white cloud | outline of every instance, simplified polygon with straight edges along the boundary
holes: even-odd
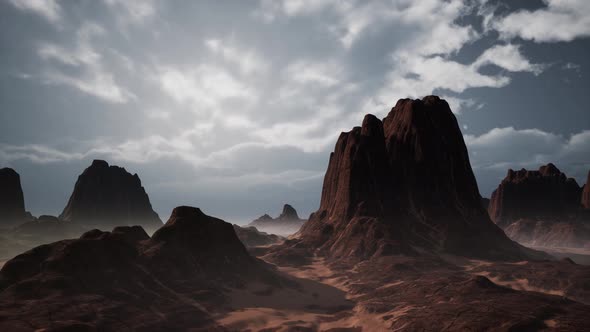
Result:
[[[340,83],[341,83],[340,75],[342,75],[343,69],[335,63],[299,60],[288,65],[284,72],[283,76],[295,83],[302,84],[315,84],[324,87],[331,87]]]
[[[50,64],[44,75],[45,79],[45,83],[51,84],[66,85],[109,102],[116,103],[124,103],[137,98],[134,94],[118,84],[115,79],[114,74],[104,68],[102,55],[96,51],[92,43],[92,39],[97,36],[101,36],[105,34],[105,30],[99,25],[92,23],[85,23],[77,32],[77,39],[76,48],[72,49],[67,49],[61,46],[51,43],[41,43],[37,50],[38,56]],[[79,70],[76,74],[52,65],[56,64],[75,67]]]
[[[58,0],[9,0],[9,2],[19,9],[25,11],[29,11],[40,15],[49,21],[55,23],[59,21],[61,17],[61,8],[57,1]]]
[[[183,69],[170,66],[161,66],[155,76],[155,80],[158,81],[164,92],[179,103],[188,103],[195,107],[195,111],[199,112],[214,111],[218,111],[223,102],[234,99],[238,99],[244,101],[255,101],[257,98],[257,93],[228,72],[222,68],[203,64],[193,68]]]
[[[496,45],[488,49],[481,55],[478,58],[473,64],[474,68],[479,68],[489,64],[493,64],[512,72],[531,72],[538,76],[544,69],[542,65],[529,63],[531,62],[523,56],[518,45],[510,44],[505,45]]]
[[[504,171],[509,168],[536,168],[542,164],[551,162],[570,167],[580,167],[587,170],[590,166],[590,130],[586,130],[568,137],[536,129],[516,129],[512,127],[504,128],[495,128],[479,136],[469,135],[464,136],[471,158],[472,164],[474,168],[492,169]]]
[[[207,39],[205,42],[206,47],[214,54],[219,55],[227,61],[236,65],[237,65],[241,72],[247,75],[255,73],[263,73],[267,71],[268,67],[265,60],[256,52],[253,50],[247,50],[241,49],[222,41],[218,39]]]
[[[507,16],[498,19],[491,24],[501,35],[504,38],[510,38],[519,37],[528,40],[532,40],[536,42],[548,42],[571,41],[577,38],[586,37],[590,36],[590,1],[584,0],[545,0],[547,7],[533,11],[523,10],[508,14]]]
[[[156,12],[155,3],[153,0],[105,0],[106,3],[116,11],[125,13],[126,21],[133,23],[142,23],[146,20],[154,16],[155,12]]]

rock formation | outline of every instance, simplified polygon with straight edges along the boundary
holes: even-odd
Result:
[[[24,221],[26,216],[23,192],[21,186],[19,173],[10,168],[2,168],[0,171],[0,227],[12,226],[13,225]]]
[[[500,226],[504,227],[517,220],[525,218],[532,219],[554,219],[561,220],[574,218],[579,209],[581,189],[573,178],[569,178],[554,165],[550,163],[541,167],[536,171],[522,169],[518,171],[510,170],[498,187],[492,194],[489,209],[489,213],[493,221]]]
[[[248,227],[243,227],[234,224],[233,226],[237,236],[244,245],[248,248],[261,246],[265,246],[277,243],[281,241],[282,237],[273,234],[269,234],[264,232],[259,231],[257,228],[252,226]]]
[[[145,191],[137,174],[132,175],[123,168],[116,166],[109,166],[106,161],[94,160],[91,166],[86,169],[78,178],[71,196],[67,205],[60,216],[60,219],[71,222],[106,229],[121,225],[140,225],[152,232],[163,224],[158,216],[153,210],[148,196]]]
[[[93,229],[74,240],[65,240],[37,247],[8,261],[0,272],[0,330],[11,331],[47,328],[69,330],[182,330],[215,331],[220,330],[209,314],[209,310],[223,308],[226,300],[224,293],[233,287],[243,287],[246,282],[255,282],[262,285],[282,287],[283,279],[267,264],[249,255],[242,243],[238,240],[231,224],[204,214],[198,209],[190,207],[177,207],[173,212],[169,220],[150,238],[140,226],[119,226],[108,232]]]
[[[530,245],[546,247],[581,247],[590,246],[590,226],[587,213],[584,209],[584,193],[573,178],[569,178],[552,163],[540,167],[538,171],[522,169],[517,172],[511,169],[492,195],[488,211],[493,221],[503,228],[508,236],[516,241]]]
[[[295,209],[290,204],[285,204],[281,213],[277,219],[273,218],[267,214],[265,214],[252,222],[247,226],[255,227],[259,230],[272,234],[287,235],[293,234],[299,230],[306,220],[300,219]]]
[[[585,209],[590,210],[590,171],[588,172],[587,181],[585,185],[584,184],[581,200],[581,206]]]
[[[366,115],[361,127],[355,127],[349,132],[341,134],[331,155],[323,186],[320,207],[311,217],[298,234],[300,241],[319,248],[329,256],[364,258],[392,253],[411,253],[417,246],[435,252],[441,251],[479,257],[507,259],[518,259],[526,256],[525,249],[508,239],[502,231],[492,223],[481,203],[481,198],[470,164],[465,144],[457,122],[446,101],[434,96],[428,96],[421,100],[401,99],[382,122],[373,115]]]

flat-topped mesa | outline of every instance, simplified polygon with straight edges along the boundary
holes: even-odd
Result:
[[[548,221],[559,220],[566,220],[575,217],[579,209],[582,190],[573,178],[569,178],[551,163],[540,167],[537,171],[523,169],[516,171],[510,169],[506,176],[492,195],[488,211],[493,221],[499,225],[504,227],[517,220],[521,219],[544,220]]]
[[[24,201],[24,197],[20,181],[20,177],[17,172],[10,168],[2,168],[0,171],[0,228],[6,226],[12,226],[16,224],[24,222],[26,218],[26,214]]]
[[[586,184],[584,185],[582,194],[581,199],[581,205],[583,209],[590,210],[590,170],[588,173]]]
[[[148,196],[141,184],[138,174],[130,174],[123,167],[111,166],[104,160],[94,160],[91,165],[79,176],[67,205],[60,216],[60,219],[103,229],[110,229],[114,226],[123,225],[141,225],[148,230],[153,231],[162,225],[161,221],[158,216],[153,210]]]
[[[366,115],[361,127],[355,127],[349,132],[341,134],[331,155],[323,186],[320,208],[310,218],[299,233],[300,240],[320,247],[320,251],[332,256],[354,256],[365,258],[398,250],[404,251],[417,247],[433,250],[490,258],[515,259],[525,257],[524,249],[507,238],[499,228],[492,223],[481,203],[481,197],[471,168],[467,151],[458,123],[446,101],[434,96],[428,96],[421,100],[401,99],[382,122],[373,115]]]

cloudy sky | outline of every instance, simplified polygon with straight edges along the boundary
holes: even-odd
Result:
[[[59,214],[66,203],[78,175],[97,157],[139,174],[157,212],[165,221],[174,205],[189,204],[203,208],[207,213],[239,222],[267,213],[277,215],[284,202],[290,202],[304,217],[318,207],[322,181],[328,158],[339,133],[359,124],[367,112],[383,118],[399,98],[437,94],[447,99],[461,124],[482,194],[487,197],[510,168],[537,167],[550,160],[581,184],[590,166],[590,0],[561,0],[517,1],[401,0],[380,1],[330,0],[235,1],[84,0],[0,0],[0,167],[14,167],[21,175],[27,209],[36,214]]]

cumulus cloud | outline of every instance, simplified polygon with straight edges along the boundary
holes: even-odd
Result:
[[[533,11],[523,10],[512,13],[498,19],[491,25],[500,33],[502,37],[508,39],[516,37],[537,42],[548,42],[571,41],[577,38],[590,36],[590,2],[585,0],[545,0],[546,7]]]
[[[253,50],[244,50],[218,39],[207,39],[205,42],[206,47],[214,54],[220,56],[227,61],[238,66],[238,67],[242,73],[247,75],[257,73],[263,73],[267,71],[268,67],[265,60],[258,53]]]

